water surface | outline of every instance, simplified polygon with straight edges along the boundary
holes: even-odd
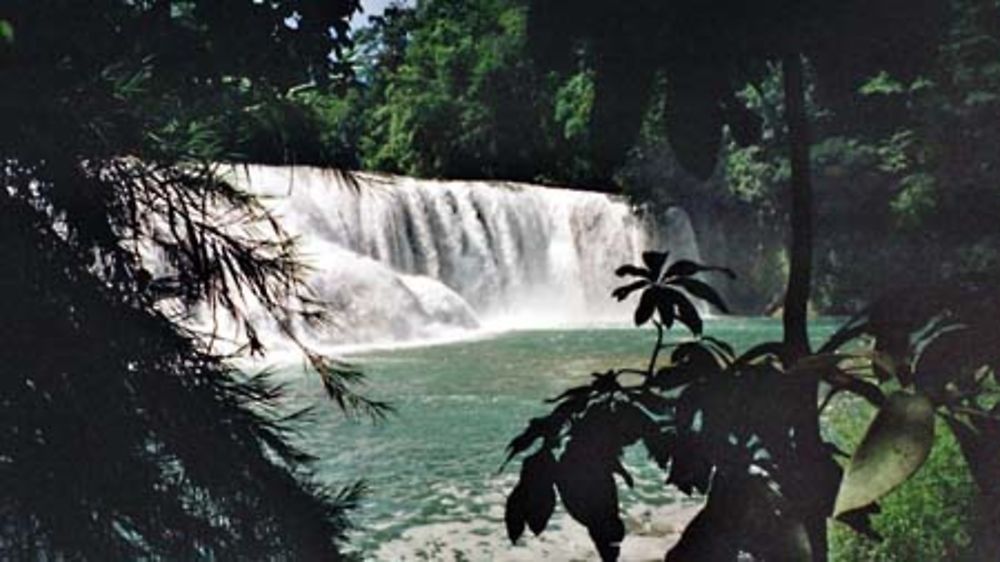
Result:
[[[366,371],[369,397],[391,402],[397,412],[385,422],[374,426],[362,420],[346,420],[326,404],[319,408],[316,421],[302,439],[307,449],[321,458],[316,467],[324,480],[342,485],[362,476],[371,489],[355,519],[362,527],[352,540],[372,560],[567,560],[592,558],[585,530],[559,510],[543,538],[529,537],[513,548],[506,543],[502,518],[504,498],[517,474],[518,462],[499,473],[507,442],[521,430],[527,420],[547,411],[543,400],[588,379],[591,373],[622,367],[644,368],[655,334],[652,330],[620,328],[509,332],[482,339],[433,346],[359,353],[350,357]],[[626,462],[638,479],[634,491],[620,486],[630,536],[624,545],[623,560],[661,559],[665,547],[693,511],[691,501],[663,488],[662,478],[640,448],[629,452]],[[779,320],[727,318],[707,321],[706,333],[728,340],[739,349],[781,337]],[[317,381],[295,377],[296,404],[317,402],[323,393]],[[834,321],[814,322],[813,335],[818,338],[830,333]]]

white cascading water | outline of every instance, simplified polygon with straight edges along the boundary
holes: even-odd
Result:
[[[318,297],[330,304],[336,323],[321,330],[303,328],[308,342],[321,346],[367,343],[385,343],[453,337],[476,329],[535,328],[627,321],[631,308],[614,303],[609,292],[622,281],[612,274],[617,265],[638,262],[646,249],[670,249],[672,258],[698,259],[697,244],[687,214],[675,207],[657,219],[640,219],[623,200],[602,194],[500,182],[468,181],[436,181],[362,173],[354,176],[354,185],[335,172],[315,168],[251,166],[232,169],[231,178],[242,188],[262,196],[287,231],[297,237],[304,257],[313,269],[309,281]]]

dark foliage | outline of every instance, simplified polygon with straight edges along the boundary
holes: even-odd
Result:
[[[706,179],[713,172],[725,125],[740,145],[754,144],[760,140],[761,122],[734,94],[748,82],[760,81],[766,69],[765,63],[803,54],[815,63],[824,91],[835,97],[854,92],[865,78],[886,68],[911,76],[932,53],[947,3],[933,0],[911,3],[889,0],[877,2],[757,2],[641,1],[626,5],[597,1],[577,2],[560,0],[532,2],[528,25],[529,49],[543,67],[565,72],[572,70],[581,51],[595,72],[595,95],[591,129],[596,161],[604,164],[605,174],[612,172],[636,140],[648,101],[661,98],[665,104],[666,134],[679,161],[693,175]],[[666,97],[653,96],[657,75],[666,75]]]
[[[0,412],[0,557],[7,559],[113,560],[118,559],[339,559],[349,510],[361,488],[330,489],[311,480],[308,455],[290,445],[290,419],[277,408],[282,391],[263,375],[251,377],[234,370],[204,336],[184,327],[185,314],[198,305],[235,318],[245,329],[245,352],[263,353],[253,320],[243,313],[245,302],[257,301],[293,340],[293,317],[322,321],[322,309],[303,284],[295,246],[254,199],[221,180],[211,162],[226,158],[220,142],[224,118],[303,80],[323,82],[339,70],[327,55],[346,46],[347,19],[358,2],[72,2],[55,0],[8,3],[0,12],[0,123],[0,260],[5,269],[0,286],[2,305]],[[303,352],[340,406],[376,413],[384,406],[362,399],[349,388],[359,375],[303,347]],[[149,256],[158,256],[161,267],[150,268]],[[299,15],[296,30],[284,20]]]
[[[906,286],[876,301],[831,339],[831,346],[864,335],[870,338],[875,360],[873,374],[879,382],[897,385],[927,398],[946,422],[959,444],[977,490],[972,537],[972,554],[976,559],[991,560],[1000,555],[1000,428],[1000,332],[996,320],[1000,315],[1000,302],[996,290],[996,279],[979,277],[944,284]],[[849,520],[854,516],[848,513],[840,516]]]
[[[877,500],[913,476],[932,448],[935,411],[944,417],[955,434],[984,499],[978,504],[975,552],[985,560],[997,555],[998,441],[1000,434],[1000,403],[997,399],[1000,335],[995,325],[1000,304],[991,284],[982,280],[940,287],[913,287],[874,304],[848,323],[814,354],[789,358],[784,342],[763,343],[738,355],[728,344],[701,334],[701,320],[688,295],[722,306],[711,287],[690,275],[716,269],[681,260],[666,267],[667,254],[651,252],[643,256],[644,266],[622,265],[617,274],[642,278],[613,292],[620,300],[640,289],[644,291],[637,305],[636,324],[645,323],[658,312],[657,339],[647,370],[620,369],[594,375],[592,384],[570,389],[552,400],[552,413],[532,420],[526,430],[510,442],[508,460],[526,452],[519,481],[508,499],[506,516],[509,539],[517,541],[527,525],[535,534],[542,532],[555,507],[556,492],[570,515],[587,527],[602,560],[616,560],[624,531],[618,507],[616,473],[630,486],[631,478],[620,460],[625,448],[641,444],[666,477],[665,482],[687,495],[703,495],[707,502],[666,556],[667,561],[734,561],[744,552],[759,560],[813,560],[825,557],[825,542],[817,543],[810,528],[832,516],[862,534],[878,540],[869,518],[879,511]],[[818,426],[821,412],[843,391],[876,405],[879,412],[845,470],[835,461],[836,447],[799,430],[802,419],[811,417]],[[698,339],[665,345],[662,334],[676,316]],[[822,404],[800,400],[804,390],[823,382]],[[672,348],[665,366],[659,366],[660,351]],[[814,521],[816,501],[822,502],[822,520]]]
[[[841,470],[827,454],[827,474],[811,475],[808,483],[796,468],[806,448],[793,433],[795,411],[774,411],[773,404],[798,392],[799,378],[790,376],[780,357],[781,345],[767,343],[738,356],[726,343],[701,335],[702,321],[688,294],[726,309],[712,288],[691,275],[719,269],[681,260],[667,266],[667,254],[652,252],[643,255],[645,267],[622,266],[617,273],[642,277],[640,281],[617,289],[613,295],[622,300],[632,291],[643,290],[634,320],[644,324],[658,311],[659,321],[653,320],[659,334],[647,371],[624,369],[595,374],[592,384],[571,389],[551,401],[556,405],[550,415],[532,420],[527,430],[509,444],[509,458],[539,447],[523,461],[520,480],[508,499],[506,519],[511,540],[516,541],[527,527],[538,534],[552,514],[556,490],[569,515],[587,527],[602,560],[616,560],[625,529],[619,515],[615,473],[630,485],[632,479],[620,462],[624,448],[641,443],[666,476],[666,482],[687,494],[708,494],[708,503],[669,555],[667,560],[734,560],[740,550],[768,560],[810,560],[810,545],[794,494],[818,479],[817,488],[835,491]],[[676,318],[700,339],[669,346],[663,343],[663,331]],[[667,366],[658,365],[659,352],[673,346]]]

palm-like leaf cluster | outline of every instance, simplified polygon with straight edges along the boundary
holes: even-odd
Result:
[[[730,269],[702,265],[689,260],[679,260],[666,267],[669,255],[665,252],[646,251],[642,256],[645,267],[633,265],[623,265],[614,272],[620,277],[639,277],[636,281],[615,289],[611,295],[621,302],[638,289],[642,291],[640,301],[634,313],[634,321],[637,326],[644,324],[657,313],[662,327],[669,329],[676,318],[696,335],[701,335],[703,323],[697,309],[692,303],[688,295],[708,302],[722,312],[727,313],[728,309],[719,295],[711,286],[693,276],[701,272],[716,271],[721,272],[732,278],[734,274]]]

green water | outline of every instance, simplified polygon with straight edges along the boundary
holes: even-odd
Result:
[[[522,429],[527,420],[547,410],[542,401],[589,377],[590,373],[618,367],[644,367],[655,335],[651,330],[611,329],[510,332],[487,338],[435,346],[362,353],[350,357],[366,371],[368,396],[393,403],[395,414],[379,425],[345,419],[328,406],[321,406],[315,422],[303,437],[303,445],[320,459],[316,467],[322,478],[337,485],[362,477],[371,489],[355,519],[361,526],[352,543],[369,554],[398,539],[409,529],[440,523],[463,522],[468,534],[503,535],[502,500],[516,474],[517,462],[498,475],[507,442]],[[705,332],[730,341],[738,349],[780,338],[780,322],[768,319],[730,319],[709,320]],[[680,500],[664,491],[661,478],[639,450],[630,452],[626,462],[638,476],[636,490],[623,490],[623,503],[656,505]],[[322,391],[316,381],[296,379],[296,403],[318,401]],[[830,333],[836,324],[832,321],[818,321],[811,332],[818,339]],[[422,553],[424,559],[437,559],[437,555]]]

